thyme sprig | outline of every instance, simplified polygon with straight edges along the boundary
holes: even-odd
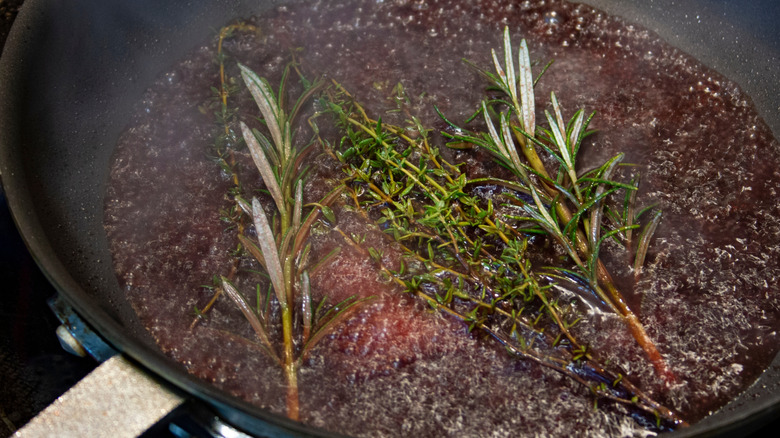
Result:
[[[572,303],[561,302],[544,275],[537,274],[528,256],[529,241],[524,227],[534,218],[509,215],[492,201],[473,194],[472,188],[485,180],[469,180],[459,166],[444,159],[440,150],[429,143],[429,131],[422,129],[412,135],[406,129],[374,119],[339,84],[326,93],[325,103],[345,134],[340,148],[335,151],[349,179],[348,190],[356,211],[373,220],[398,242],[404,256],[399,269],[394,271],[384,266],[382,255],[343,233],[344,239],[374,261],[384,275],[437,310],[468,323],[469,329],[483,332],[503,345],[509,353],[555,370],[586,386],[597,397],[633,406],[673,424],[684,423],[676,414],[651,398],[621,376],[610,371],[593,357],[588,348],[576,339],[571,328],[582,320]],[[517,182],[507,182],[501,195],[505,202],[520,198],[521,187]],[[551,201],[547,194],[533,194],[534,186],[523,186],[534,197]],[[601,384],[605,381],[616,383],[611,386]]]
[[[259,29],[255,26],[245,22],[238,22],[222,27],[217,35],[215,62],[219,67],[219,87],[212,87],[212,98],[198,109],[205,114],[211,112],[217,129],[213,135],[214,139],[213,146],[208,152],[209,156],[230,179],[232,185],[228,191],[227,197],[233,198],[240,196],[243,190],[236,168],[237,164],[235,152],[241,145],[240,139],[235,129],[238,110],[229,106],[229,98],[238,92],[239,88],[235,78],[231,77],[226,73],[225,64],[228,57],[224,49],[224,42],[238,33],[236,32],[259,33]],[[229,207],[220,210],[220,219],[227,224],[227,229],[235,229],[239,236],[244,234],[246,224],[237,203],[232,203]],[[218,287],[210,286],[205,287],[215,291],[208,303],[201,309],[195,308],[196,317],[190,325],[190,329],[194,328],[197,323],[205,318],[222,294],[217,277],[213,283]],[[238,271],[238,258],[234,258],[227,278],[232,280]],[[240,244],[235,251],[240,252]]]
[[[510,355],[531,361],[560,373],[587,388],[594,397],[632,407],[653,417],[660,428],[662,422],[674,426],[688,425],[678,414],[662,405],[619,373],[612,372],[589,355],[586,347],[580,346],[574,341],[565,349],[550,350],[550,347],[558,347],[561,343],[560,333],[554,340],[539,322],[541,312],[534,321],[516,310],[508,311],[502,306],[503,302],[517,298],[508,295],[496,300],[485,301],[470,294],[437,275],[451,270],[438,266],[431,273],[412,276],[412,280],[404,280],[404,268],[395,272],[383,264],[381,256],[346,234],[337,229],[347,243],[365,256],[373,260],[384,275],[438,311],[469,324],[469,329],[481,331],[502,345]],[[433,283],[447,291],[443,296],[437,293],[429,294],[422,285],[425,281]],[[425,261],[418,253],[403,246],[407,257]],[[455,300],[469,303],[471,311],[460,310]],[[495,324],[496,316],[506,319],[504,324]],[[534,288],[538,298],[541,289],[537,283]],[[506,330],[507,323],[512,327]],[[540,347],[542,343],[548,348]]]

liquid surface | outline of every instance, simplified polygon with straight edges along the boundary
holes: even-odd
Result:
[[[516,48],[521,37],[528,40],[532,61],[556,60],[536,88],[538,121],[554,90],[568,116],[580,107],[598,113],[590,126],[598,130],[582,152],[584,170],[621,151],[642,169],[642,201],[659,204],[664,213],[641,281],[627,291],[629,302],[680,381],[668,387],[657,377],[621,321],[613,315],[593,313],[576,335],[649,394],[693,422],[726,403],[756,379],[778,351],[780,251],[780,209],[776,201],[780,187],[780,146],[737,86],[644,30],[586,6],[556,1],[396,1],[306,2],[248,20],[261,32],[239,32],[224,42],[229,77],[238,78],[236,60],[277,84],[292,47],[307,70],[338,80],[376,116],[394,108],[386,98],[397,82],[403,84],[425,126],[445,127],[433,110],[434,104],[452,120],[464,120],[479,104],[486,83],[461,61],[462,57],[489,68],[491,48],[501,49],[501,29],[508,24]],[[219,86],[215,44],[211,41],[176,64],[151,87],[118,144],[106,200],[106,223],[117,275],[139,317],[165,353],[183,364],[189,372],[247,401],[283,414],[285,390],[281,372],[256,345],[250,326],[232,302],[221,298],[205,319],[193,326],[194,308],[202,309],[213,295],[206,287],[214,275],[227,275],[235,263],[236,236],[220,219],[220,209],[230,208],[230,180],[209,157],[217,131],[212,113],[202,109],[214,100],[211,88]],[[512,436],[532,434],[551,436],[643,436],[648,432],[618,405],[595,408],[587,391],[557,373],[508,356],[502,348],[429,309],[379,279],[373,264],[346,246],[331,265],[312,279],[316,298],[328,295],[331,303],[352,295],[378,297],[316,347],[300,372],[302,420],[308,424],[357,436]],[[336,209],[338,227],[347,232],[367,233],[368,245],[384,249],[388,263],[393,264],[394,248],[381,233],[347,211]],[[326,156],[317,156],[305,190],[307,203],[323,197],[340,168]],[[247,153],[237,152],[237,172],[248,189],[263,187]],[[235,284],[248,295],[262,279],[249,271],[258,267],[242,257]],[[324,254],[343,242],[325,226],[311,238],[315,253]],[[257,109],[244,89],[233,98],[242,120],[256,120]],[[619,281],[631,275],[617,259],[608,266]]]

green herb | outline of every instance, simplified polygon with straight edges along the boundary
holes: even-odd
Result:
[[[242,64],[240,72],[264,119],[264,132],[239,123],[241,133],[273,204],[269,209],[257,198],[246,201],[235,168],[235,158],[229,146],[241,144],[229,128],[237,124],[236,112],[229,110],[227,96],[236,89],[225,75],[221,43],[231,32],[220,32],[218,55],[221,87],[215,90],[219,104],[214,116],[224,130],[214,143],[218,163],[235,183],[228,194],[236,203],[219,214],[238,233],[237,254],[249,254],[260,264],[270,283],[264,299],[258,283],[253,292],[254,307],[232,283],[238,264],[217,281],[212,301],[196,313],[200,319],[223,291],[238,307],[252,327],[263,350],[283,368],[287,386],[287,415],[299,419],[297,374],[304,357],[331,329],[350,316],[365,299],[351,298],[331,306],[312,303],[310,276],[328,262],[335,252],[312,264],[307,237],[319,217],[333,227],[337,218],[330,206],[343,191],[350,195],[352,209],[377,224],[400,245],[404,256],[395,272],[384,266],[382,251],[365,246],[365,236],[342,234],[344,240],[376,265],[382,274],[437,311],[464,321],[471,331],[481,332],[502,345],[510,354],[552,369],[587,387],[598,399],[629,405],[670,424],[686,424],[677,414],[661,405],[619,373],[600,363],[570,329],[584,320],[578,303],[561,299],[556,290],[571,283],[584,304],[593,293],[623,319],[659,374],[669,381],[675,380],[657,349],[621,295],[600,257],[609,240],[628,250],[634,248],[633,269],[638,277],[662,213],[637,206],[638,177],[622,182],[623,154],[618,154],[596,168],[579,174],[577,158],[592,116],[579,109],[566,122],[555,94],[550,94],[551,111],[545,111],[544,125],[536,126],[534,86],[530,58],[525,40],[521,43],[516,67],[509,34],[505,29],[503,63],[493,50],[494,71],[478,70],[502,96],[483,100],[479,111],[486,129],[469,130],[440,115],[453,129],[442,133],[451,148],[485,150],[510,172],[511,178],[489,177],[470,180],[458,163],[449,163],[429,139],[434,134],[406,109],[411,101],[402,85],[375,84],[391,93],[388,98],[407,119],[403,127],[374,118],[337,83],[323,92],[322,102],[345,135],[337,148],[322,140],[323,149],[342,162],[349,182],[316,203],[303,205],[304,158],[313,146],[294,147],[296,119],[305,101],[322,89],[322,82],[306,80],[293,62],[284,70],[278,90]],[[531,240],[540,235],[556,242],[568,259],[559,266],[542,269],[533,262]],[[297,71],[303,92],[288,111],[285,107],[288,80]],[[244,218],[250,218],[258,239],[246,236]],[[282,332],[281,344],[268,335],[271,323]],[[279,306],[279,320],[271,320],[271,306]],[[491,187],[493,196],[479,195],[479,187]],[[319,133],[315,122],[309,121],[315,135]],[[649,221],[642,215],[652,211]],[[642,228],[635,240],[633,231]]]
[[[309,83],[303,80],[304,90],[288,113],[284,108],[285,93],[290,67],[285,70],[278,92],[274,92],[268,81],[256,74],[244,65],[239,65],[243,80],[257,104],[271,138],[241,121],[240,125],[243,139],[275,205],[274,211],[268,212],[257,197],[252,199],[250,208],[243,199],[236,199],[242,210],[249,210],[257,236],[256,242],[243,235],[239,235],[239,240],[247,251],[267,272],[281,316],[282,346],[275,346],[267,334],[267,314],[252,308],[226,277],[221,278],[221,287],[246,317],[269,356],[278,361],[283,370],[287,384],[287,415],[292,419],[299,419],[299,403],[297,375],[303,359],[311,348],[335,326],[346,319],[365,299],[350,298],[334,305],[322,315],[313,313],[306,241],[314,221],[321,213],[330,223],[336,220],[328,205],[341,190],[334,191],[321,201],[310,206],[308,212],[304,215],[303,193],[303,159],[311,147],[297,148],[293,145],[295,119],[303,103],[321,86],[321,82]],[[300,321],[301,330],[296,330],[296,320]],[[300,302],[300,308],[294,308]]]
[[[303,105],[323,86],[321,81],[310,82],[303,76],[294,62],[288,65],[283,73],[278,90],[273,90],[269,82],[240,63],[239,68],[243,82],[255,101],[262,116],[266,134],[237,119],[237,110],[229,108],[228,97],[238,90],[238,85],[224,73],[226,56],[222,49],[223,42],[237,31],[258,32],[253,26],[240,23],[223,28],[219,33],[217,59],[220,71],[220,88],[215,90],[214,115],[220,131],[216,133],[213,152],[217,163],[230,177],[233,185],[227,194],[235,203],[220,211],[220,219],[228,224],[228,228],[237,232],[238,244],[229,272],[223,276],[215,277],[214,294],[206,307],[196,312],[198,317],[193,325],[211,308],[221,294],[227,295],[241,311],[256,335],[262,351],[279,364],[284,373],[287,389],[286,403],[287,415],[292,419],[299,420],[298,372],[306,356],[323,337],[357,310],[361,304],[371,299],[353,297],[326,307],[326,298],[317,304],[312,301],[310,275],[325,266],[338,251],[334,251],[317,261],[309,261],[310,247],[306,243],[312,227],[321,216],[333,225],[337,219],[329,206],[343,190],[338,187],[318,202],[303,205],[303,189],[305,172],[304,157],[313,150],[312,143],[300,148],[295,146],[295,125]],[[272,200],[272,208],[265,208],[260,200],[254,196],[248,202],[236,171],[235,149],[241,146],[241,140],[245,144]],[[254,307],[232,282],[238,271],[238,259],[243,254],[251,255],[262,268],[258,273],[269,280],[268,292],[263,296],[259,283],[252,292]],[[303,92],[288,111],[286,106],[288,81],[296,72]],[[256,231],[256,240],[246,234],[247,217]],[[281,343],[269,334],[273,325],[282,335]],[[233,131],[237,124],[241,134],[239,138]],[[279,312],[271,312],[272,306],[278,306]]]
[[[509,30],[504,28],[504,61],[506,73],[493,50],[494,72],[479,70],[490,82],[504,93],[505,99],[483,101],[482,110],[489,133],[457,135],[448,135],[462,148],[463,144],[481,147],[488,151],[514,174],[520,190],[531,194],[533,203],[516,196],[514,203],[563,247],[576,266],[578,274],[584,278],[599,297],[621,316],[659,374],[668,381],[676,380],[657,348],[615,285],[599,254],[603,242],[618,233],[625,233],[630,240],[630,231],[636,227],[632,220],[602,235],[604,205],[607,198],[621,191],[626,191],[628,211],[634,207],[636,186],[612,179],[616,168],[623,158],[623,154],[618,154],[596,169],[577,175],[576,161],[583,139],[589,135],[587,128],[593,114],[585,118],[583,109],[578,111],[565,123],[555,93],[551,94],[552,113],[545,111],[548,128],[535,127],[535,101],[531,68],[527,46],[523,39],[518,55],[518,77],[515,73]],[[638,249],[636,270],[641,269],[649,241],[660,219],[658,212],[645,231]],[[554,172],[549,172],[537,152],[537,148],[545,151],[559,163]],[[520,161],[517,151],[519,147],[527,161]],[[498,130],[494,124],[498,118]]]
[[[245,32],[258,33],[259,31],[255,26],[241,21],[222,28],[217,36],[217,50],[215,62],[219,67],[219,88],[212,87],[212,98],[198,109],[203,113],[212,112],[217,129],[213,135],[214,143],[208,154],[211,158],[230,179],[233,185],[228,191],[228,196],[239,200],[243,190],[236,169],[235,150],[241,146],[241,141],[234,128],[236,124],[237,109],[229,107],[229,97],[236,93],[239,87],[235,79],[227,75],[225,69],[226,55],[223,48],[225,40],[232,37],[238,32]],[[220,219],[227,224],[226,229],[230,230],[235,229],[239,236],[243,235],[246,226],[243,215],[239,207],[235,204],[219,211]],[[214,285],[216,291],[202,310],[200,315],[205,315],[215,304],[222,293],[217,277]],[[238,271],[238,257],[235,257],[226,278],[232,279]],[[203,317],[199,317],[194,319],[190,327],[192,329]],[[241,249],[238,245],[237,252]]]
[[[572,278],[587,286],[587,293],[595,293],[617,314],[621,316],[662,377],[674,379],[650,339],[617,290],[598,255],[605,240],[617,238],[630,239],[629,231],[637,228],[635,215],[610,229],[605,223],[605,205],[620,194],[636,192],[636,184],[624,183],[614,178],[623,155],[617,155],[596,169],[578,175],[576,158],[592,117],[579,110],[566,124],[554,93],[551,97],[553,113],[546,112],[546,126],[536,126],[531,66],[525,41],[519,53],[519,78],[516,74],[508,32],[504,32],[504,69],[493,51],[495,73],[480,71],[505,97],[482,102],[481,109],[487,132],[471,132],[445,119],[457,134],[445,133],[452,148],[479,148],[488,152],[514,176],[511,180],[494,177],[469,180],[459,164],[448,162],[429,141],[430,132],[412,117],[403,128],[372,117],[337,83],[322,100],[346,135],[335,152],[351,182],[346,186],[356,210],[375,222],[401,245],[406,261],[397,272],[383,266],[381,254],[344,233],[345,241],[362,251],[389,278],[437,310],[466,322],[470,331],[478,329],[503,345],[511,354],[549,367],[588,387],[598,397],[633,406],[674,424],[684,423],[675,413],[659,404],[620,375],[599,364],[569,329],[582,320],[574,303],[561,303],[552,291],[555,284],[548,279]],[[574,269],[554,268],[538,272],[529,255],[529,237],[543,233],[562,247]],[[554,172],[548,172],[536,150],[541,148],[559,164]],[[391,96],[402,113],[408,100],[400,87],[394,87]],[[475,188],[489,184],[498,193],[491,197],[480,196]],[[645,254],[654,225],[640,239],[639,252]],[[628,203],[624,210],[633,208],[636,196],[624,195]]]

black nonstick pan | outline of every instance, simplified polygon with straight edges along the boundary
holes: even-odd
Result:
[[[182,54],[201,44],[210,29],[216,29],[236,18],[251,15],[284,2],[211,0],[193,1],[62,1],[27,0],[8,39],[0,68],[0,176],[15,222],[35,259],[62,296],[109,343],[143,367],[215,409],[230,422],[249,432],[301,435],[322,433],[249,405],[187,374],[178,364],[161,354],[127,303],[114,274],[103,225],[103,200],[113,148],[134,106],[150,83]],[[780,17],[780,9],[770,0],[752,2],[655,0],[651,1],[596,1],[586,2],[658,32],[664,39],[741,84],[777,137],[780,131],[780,33],[774,25]],[[722,435],[746,432],[780,412],[780,361],[777,357],[772,365],[748,392],[718,413],[689,428],[675,432],[675,436]]]

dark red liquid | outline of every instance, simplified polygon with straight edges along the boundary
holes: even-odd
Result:
[[[341,82],[376,117],[392,120],[389,91],[401,81],[424,125],[443,128],[432,105],[459,123],[478,107],[486,83],[461,61],[463,57],[489,69],[491,47],[501,53],[501,30],[508,24],[517,48],[521,37],[528,40],[532,61],[556,61],[536,87],[538,121],[549,106],[549,93],[554,90],[568,118],[578,108],[598,112],[591,126],[599,131],[580,152],[583,170],[621,151],[642,170],[642,202],[659,204],[665,214],[650,250],[645,276],[634,288],[621,260],[608,260],[617,281],[632,285],[623,291],[680,382],[665,388],[619,318],[595,313],[577,327],[578,337],[596,349],[598,356],[683,417],[694,422],[728,401],[755,380],[776,354],[780,296],[775,283],[780,273],[779,145],[737,85],[659,40],[655,34],[590,8],[557,1],[418,2],[398,0],[333,2],[288,6],[250,21],[260,29],[260,36],[241,32],[225,42],[228,76],[238,78],[236,60],[277,84],[291,48],[304,48],[298,55],[307,70]],[[226,194],[232,183],[208,157],[216,130],[212,113],[199,111],[219,84],[215,44],[209,43],[183,58],[151,88],[118,144],[106,204],[106,228],[111,240],[117,274],[139,316],[163,350],[196,375],[237,396],[277,412],[284,412],[284,381],[280,370],[251,341],[255,335],[234,304],[225,298],[191,331],[195,307],[203,308],[212,293],[201,286],[230,270],[237,237],[219,219],[219,210],[231,206]],[[464,324],[442,317],[384,282],[363,255],[345,248],[333,263],[312,280],[316,296],[330,295],[330,303],[354,295],[379,297],[316,347],[300,372],[302,421],[347,434],[370,436],[399,435],[512,436],[537,433],[561,436],[632,435],[642,427],[614,405],[593,409],[593,400],[584,388],[549,370],[509,357],[498,345],[466,331]],[[317,156],[305,191],[308,202],[319,199],[340,173],[327,156]],[[385,248],[389,264],[393,259],[393,245],[356,215],[337,210],[339,228],[368,235],[371,246]],[[316,254],[324,254],[344,241],[325,227],[311,239]],[[247,187],[258,187],[260,180],[245,152],[238,154],[238,172]],[[248,123],[260,115],[244,90],[233,103]],[[251,300],[260,277],[242,270],[235,283]],[[246,259],[240,267],[257,269]]]

